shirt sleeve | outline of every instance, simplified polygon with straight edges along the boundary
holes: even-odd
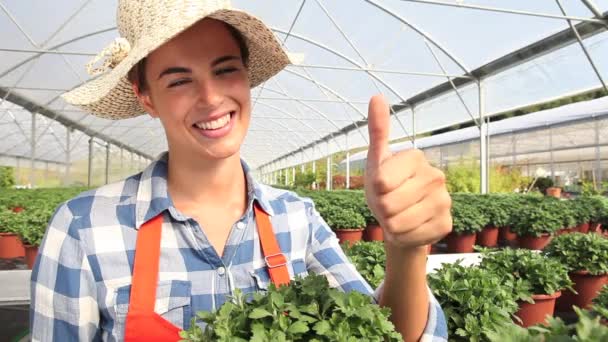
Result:
[[[346,292],[355,290],[372,296],[377,304],[383,287],[383,281],[375,291],[370,286],[363,278],[345,255],[334,232],[330,228],[311,203],[311,208],[307,210],[311,227],[311,235],[310,248],[306,260],[308,271],[324,275],[328,278],[330,286],[339,288]],[[427,324],[420,342],[440,342],[447,341],[447,325],[443,310],[429,288],[429,307]]]
[[[89,264],[80,242],[75,218],[66,204],[58,208],[48,226],[32,271],[31,280],[30,328],[32,341],[91,341],[100,339],[99,324],[99,311],[95,281]]]

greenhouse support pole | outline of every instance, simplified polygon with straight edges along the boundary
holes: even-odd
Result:
[[[602,173],[600,147],[600,140],[599,121],[597,117],[594,118],[595,141],[595,158],[596,168],[595,166],[596,171],[597,189],[601,189],[602,187]]]
[[[106,150],[105,177],[105,184],[108,184],[109,182],[110,163],[110,143],[107,143],[106,146]]]
[[[316,157],[315,152],[316,150],[315,145],[313,145],[312,150],[312,158],[313,156],[312,165],[312,172],[315,176],[315,178],[313,181],[312,188],[315,189],[317,188],[316,179]]]
[[[292,167],[292,183],[295,185],[296,168],[297,167],[294,167],[296,166]]]
[[[331,164],[332,160],[330,152],[330,144],[328,139],[327,144],[327,153],[328,153],[327,157],[327,161],[326,180],[326,190],[331,190],[332,181],[331,170]]]
[[[554,162],[553,143],[553,128],[551,125],[549,128],[549,139],[550,159],[550,176],[553,182],[555,182],[555,173]]]
[[[35,175],[34,173],[36,149],[36,119],[37,115],[33,111],[31,121],[31,132],[30,145],[31,149],[30,154],[30,181],[31,187],[34,187],[35,183]]]
[[[414,106],[411,107],[412,111],[412,138],[413,148],[415,149],[417,148],[416,133],[416,116],[415,118],[416,111],[416,107]]]
[[[478,82],[479,121],[480,125],[479,129],[480,135],[479,143],[480,141],[480,159],[479,157],[480,165],[480,191],[483,195],[488,192],[488,188],[487,169],[488,168],[487,161],[487,137],[486,139],[487,131],[487,127],[486,120],[484,120],[485,102],[484,94],[483,89],[483,83],[481,79]]]
[[[93,137],[90,137],[89,142],[88,164],[88,178],[87,183],[88,187],[92,187],[92,176],[93,152],[94,144]]]
[[[350,189],[350,150],[348,136],[348,131],[345,135],[346,145],[346,189]]]
[[[70,179],[71,157],[71,130],[70,128],[66,126],[66,157],[65,162],[66,164],[65,169],[64,182],[64,186],[66,186],[70,184]]]
[[[516,139],[515,134],[513,131],[511,134],[511,138],[512,156],[512,167],[515,167],[517,161],[516,158],[517,149],[516,148]]]
[[[305,172],[305,162],[304,151],[302,148],[301,153],[301,173],[304,174]]]

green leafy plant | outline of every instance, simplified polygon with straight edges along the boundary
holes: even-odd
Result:
[[[500,274],[506,273],[511,274],[517,279],[521,279],[529,284],[532,294],[544,294],[549,295],[565,289],[569,289],[575,292],[572,286],[573,284],[569,277],[567,268],[558,261],[531,250],[506,248],[501,250],[481,249],[482,255],[481,267]]]
[[[330,210],[326,211],[324,218],[329,226],[334,230],[351,230],[362,229],[366,225],[364,217],[359,213],[349,208],[344,208],[331,205]]]
[[[593,299],[592,311],[596,313],[597,315],[601,316],[603,320],[608,321],[608,285],[605,285],[601,290],[596,298]]]
[[[568,272],[583,271],[588,271],[591,275],[608,274],[608,239],[599,234],[591,233],[592,234],[574,233],[557,236],[553,239],[545,249],[544,252],[549,256],[556,259],[568,268]]]
[[[511,323],[507,323],[497,329],[496,331],[488,333],[489,342],[543,342],[555,341],[559,342],[590,341],[608,341],[608,327],[602,324],[599,317],[595,317],[588,311],[575,307],[574,309],[578,318],[576,322],[571,324],[567,324],[559,318],[549,317],[547,326],[538,325],[526,329]]]
[[[330,288],[327,280],[324,276],[311,274],[305,278],[298,278],[288,286],[283,286],[278,289],[271,284],[267,293],[255,293],[249,301],[239,290],[235,291],[235,295],[216,312],[199,312],[193,320],[190,329],[179,333],[185,341],[223,341],[227,342],[238,341],[371,341],[402,341],[401,335],[394,330],[394,326],[389,320],[390,310],[371,303],[370,297],[355,291],[344,293],[337,289]],[[198,322],[206,323],[204,330],[199,327]]]
[[[487,225],[488,219],[480,210],[479,206],[466,203],[467,202],[460,197],[452,196],[453,200],[451,210],[453,222],[453,232],[457,234],[463,234],[479,232]]]
[[[16,181],[14,173],[14,169],[11,167],[4,166],[0,166],[0,189],[5,189],[12,188],[16,183]]]
[[[511,317],[518,309],[517,299],[530,301],[530,287],[520,279],[516,279],[508,273],[500,274],[475,266],[465,267],[458,262],[454,264],[445,264],[436,272],[428,275],[429,286],[441,305],[446,317],[448,326],[448,334],[453,341],[482,341],[487,339],[487,334],[494,331],[506,321],[511,321]]]
[[[552,179],[548,177],[541,177],[537,178],[534,184],[534,187],[540,191],[541,193],[545,194],[547,189],[554,186],[554,183]]]
[[[595,223],[600,221],[603,213],[605,209],[605,199],[601,196],[589,196],[587,197],[580,197],[579,201],[588,209],[589,213],[589,222],[593,222]]]
[[[487,226],[498,227],[505,227],[509,225],[512,210],[511,206],[515,203],[509,199],[513,196],[511,196],[500,194],[488,194],[486,195],[482,195],[481,210],[488,220]]]
[[[367,242],[361,241],[349,246],[349,244],[344,244],[342,247],[346,255],[366,281],[373,287],[377,288],[383,280],[385,276],[385,272],[386,258],[384,246],[382,242]]]
[[[511,219],[511,230],[521,236],[531,236],[538,237],[547,234],[551,234],[563,227],[564,219],[560,211],[560,206],[556,204],[557,199],[553,198],[546,198],[538,200],[528,199],[520,208],[520,212]]]

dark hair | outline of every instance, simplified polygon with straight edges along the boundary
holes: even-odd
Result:
[[[147,88],[147,83],[145,75],[146,62],[146,58],[143,58],[135,65],[129,70],[127,77],[130,82],[137,85],[140,91],[145,91]],[[234,27],[226,23],[224,23],[231,35],[236,41],[241,53],[242,62],[246,68],[248,67],[249,57],[249,49],[245,38],[241,32]]]

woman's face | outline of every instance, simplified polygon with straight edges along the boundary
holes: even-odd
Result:
[[[218,160],[227,158],[238,152],[248,129],[251,109],[250,98],[250,87],[246,68],[241,57],[241,53],[238,43],[224,24],[217,20],[204,19],[149,54],[146,62],[145,75],[147,82],[147,89],[138,96],[151,116],[160,118],[165,130],[171,153],[209,160]]]

